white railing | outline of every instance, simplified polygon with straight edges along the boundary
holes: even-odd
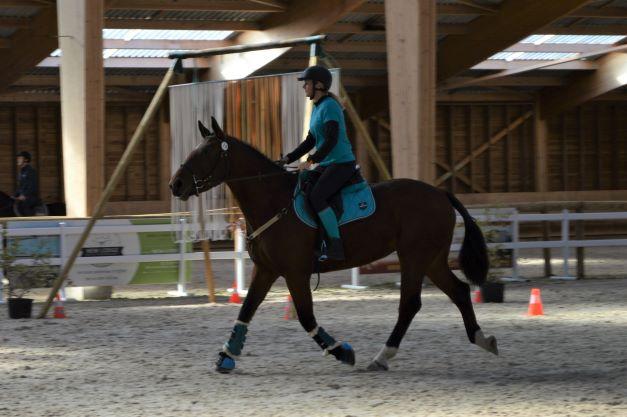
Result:
[[[489,243],[487,247],[497,249],[512,249],[512,275],[502,279],[506,281],[521,281],[519,274],[518,263],[519,249],[528,249],[562,248],[562,275],[550,277],[554,279],[563,280],[575,280],[576,277],[569,275],[569,248],[587,247],[627,246],[627,239],[579,239],[571,240],[569,235],[570,221],[600,221],[627,220],[627,212],[611,212],[575,213],[565,209],[560,213],[532,213],[526,214],[519,213],[515,209],[511,214],[503,215],[477,214],[472,216],[479,222],[492,223],[510,223],[512,234],[510,242],[494,243]],[[561,221],[561,238],[557,240],[541,240],[520,242],[520,222],[540,222],[542,221]],[[352,273],[350,285],[344,285],[345,288],[367,288],[359,283],[359,269],[355,268]],[[451,245],[451,251],[456,252],[460,250],[461,244],[457,243]],[[462,216],[457,216],[457,223],[463,224]]]
[[[596,221],[627,220],[627,212],[574,213],[564,210],[560,213],[546,214],[540,213],[522,214],[514,210],[512,214],[502,215],[473,215],[477,221],[488,223],[511,223],[512,242],[488,243],[489,248],[512,250],[512,276],[506,280],[520,280],[518,268],[518,253],[520,249],[562,248],[562,275],[551,278],[571,280],[577,279],[569,274],[569,249],[579,247],[627,246],[627,239],[589,239],[571,240],[569,236],[570,221]],[[108,263],[114,259],[116,263],[150,262],[155,261],[179,261],[179,276],[176,291],[181,295],[186,294],[185,261],[204,260],[202,252],[187,252],[185,242],[179,241],[179,253],[87,257],[78,257],[75,264],[85,264]],[[82,234],[83,226],[67,226],[65,222],[59,222],[58,227],[11,229],[6,230],[7,237],[32,236],[60,236],[60,258],[50,258],[50,265],[63,265],[69,251],[66,238],[69,234]],[[238,293],[245,294],[244,260],[249,258],[244,245],[244,234],[237,222],[235,234],[235,251],[212,251],[209,256],[213,260],[233,260]],[[540,222],[543,221],[561,221],[561,239],[557,240],[521,242],[519,238],[519,227],[521,222]],[[197,229],[198,225],[188,223],[182,218],[178,228],[172,224],[105,226],[95,226],[91,234],[106,233],[159,232],[181,232],[184,237],[186,228]],[[357,289],[366,287],[359,284],[359,268],[352,268],[351,273],[351,284],[343,287]],[[23,258],[16,262],[29,265],[35,261],[30,258]],[[462,244],[453,244],[450,251],[459,251]],[[2,272],[0,268],[0,303],[2,299]],[[462,217],[458,216],[457,223],[463,223]],[[0,224],[0,235],[2,229]]]
[[[204,252],[187,252],[186,247],[188,242],[184,240],[178,240],[178,253],[124,255],[116,256],[93,256],[76,258],[75,265],[88,264],[109,263],[113,261],[117,264],[126,263],[175,261],[179,261],[177,290],[169,293],[182,296],[187,295],[185,265],[185,261],[204,260]],[[0,224],[0,236],[12,237],[39,236],[59,236],[59,257],[51,257],[47,259],[49,265],[59,266],[63,265],[71,249],[67,243],[67,236],[72,235],[80,235],[85,227],[79,226],[69,226],[64,222],[59,222],[57,226],[53,227],[20,228],[16,229],[8,228],[4,230]],[[244,260],[249,258],[244,242],[245,237],[239,222],[235,222],[235,251],[211,251],[210,260],[234,260],[234,270],[237,285],[235,289],[242,295],[246,294],[244,270]],[[170,223],[146,225],[121,225],[95,226],[90,234],[165,232],[175,233],[180,232],[180,236],[184,236],[187,230],[199,230],[199,225],[187,223],[186,219],[181,219],[178,227]],[[15,261],[15,264],[32,265],[36,262],[34,258],[20,258]],[[2,291],[3,283],[3,271],[0,267],[0,304],[3,299]],[[2,244],[0,244],[0,255],[2,252]]]

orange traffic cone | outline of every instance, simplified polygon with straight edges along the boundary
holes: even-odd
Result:
[[[58,319],[62,319],[66,318],[65,312],[64,311],[64,307],[59,293],[57,292],[54,303],[53,317]]]
[[[528,315],[531,316],[543,315],[543,306],[541,298],[540,289],[538,288],[532,288],[529,303],[528,311]]]
[[[475,303],[483,303],[481,292],[481,290],[475,290],[474,292],[473,290],[473,295],[472,302]]]
[[[291,320],[296,319],[296,312],[294,304],[291,295],[288,295],[286,304],[284,308],[284,319],[287,320]]]
[[[241,304],[242,302],[241,298],[237,290],[236,290],[232,292],[229,298],[229,303],[232,303]]]
[[[235,292],[237,289],[237,282],[235,278],[234,280],[231,287],[226,290],[229,292]]]

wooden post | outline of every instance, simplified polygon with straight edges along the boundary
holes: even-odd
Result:
[[[535,104],[534,115],[534,131],[535,165],[535,192],[545,192],[549,190],[548,167],[548,129],[546,119],[542,118],[542,114],[540,106],[540,100],[538,99]]]
[[[62,136],[64,172],[73,174],[64,176],[66,196],[67,215],[83,217],[92,212],[102,192],[105,181],[104,164],[104,75],[102,51],[102,37],[104,4],[104,0],[58,0],[57,5],[59,43],[62,52],[60,74],[62,121]]]
[[[167,92],[167,88],[171,81],[174,73],[175,65],[180,64],[177,59],[171,64],[140,122],[131,140],[114,171],[106,187],[94,209],[93,213],[81,235],[77,241],[60,274],[55,281],[48,297],[38,317],[44,319],[54,299],[54,297],[67,277],[77,258],[81,249],[88,237],[95,223],[103,214],[104,208],[115,188],[124,174],[134,152],[143,137],[145,132],[158,110],[161,102]]]
[[[576,275],[577,279],[581,279],[584,278],[585,272],[584,268],[585,260],[584,247],[576,247],[577,268]],[[579,220],[575,222],[575,238],[578,240],[584,240],[584,220]],[[577,206],[576,212],[579,213],[583,212],[583,204],[581,203]]]
[[[216,302],[214,279],[212,269],[212,265],[210,255],[210,249],[209,238],[206,234],[205,213],[203,201],[203,197],[198,195],[199,201],[199,220],[201,227],[201,244],[203,251],[205,268],[204,273],[206,283],[208,291],[208,296],[209,302],[214,303]]]
[[[552,274],[551,259],[551,248],[543,248],[544,266],[544,276],[549,278]],[[544,242],[550,240],[550,222],[546,221],[542,221],[542,234]],[[544,207],[541,211],[541,213],[546,213],[547,211]]]
[[[386,0],[385,5],[386,36],[389,95],[391,126],[392,159],[394,176],[417,179],[433,184],[435,179],[435,109],[436,51],[436,1]]]

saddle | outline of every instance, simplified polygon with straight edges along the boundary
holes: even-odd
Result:
[[[376,203],[371,188],[362,176],[357,165],[354,173],[338,192],[337,192],[330,198],[329,203],[337,217],[340,226],[353,221],[365,218],[373,214],[376,209]],[[314,228],[319,228],[318,220],[318,216],[310,205],[308,197],[309,193],[321,175],[318,171],[304,171],[299,174],[299,180],[294,192],[294,209],[297,216],[300,220],[308,226]]]

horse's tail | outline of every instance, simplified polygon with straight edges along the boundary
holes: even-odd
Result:
[[[460,214],[464,220],[465,230],[465,234],[462,246],[459,255],[459,261],[462,271],[469,280],[476,285],[480,285],[486,282],[489,266],[489,262],[486,243],[483,234],[481,230],[462,203],[453,195],[447,191],[447,196],[452,205]]]

